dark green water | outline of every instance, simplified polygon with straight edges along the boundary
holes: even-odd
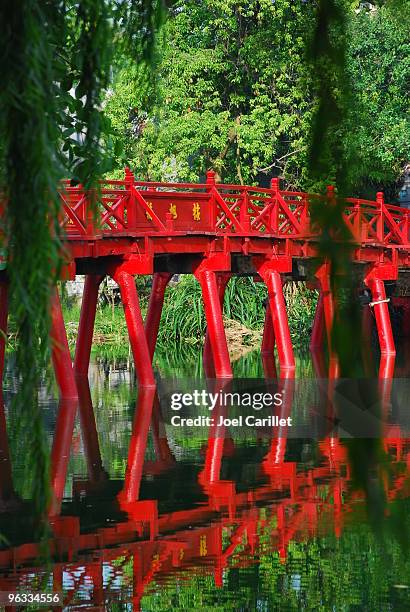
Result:
[[[117,362],[94,363],[90,370],[90,385],[82,383],[80,406],[55,402],[44,393],[44,419],[50,448],[55,497],[50,520],[52,530],[48,564],[38,560],[30,500],[25,499],[29,459],[13,434],[7,407],[11,389],[5,395],[9,451],[4,425],[1,434],[0,476],[2,484],[0,567],[1,590],[36,591],[53,588],[64,593],[64,610],[136,610],[275,611],[290,610],[367,611],[410,610],[410,477],[410,440],[391,435],[376,442],[367,440],[259,438],[244,442],[227,430],[222,441],[194,434],[182,438],[169,426],[162,434],[158,425],[159,409],[153,396],[139,394],[127,363]],[[160,378],[194,376],[201,367],[200,360],[174,355],[156,360],[157,374]],[[262,377],[265,372],[259,356],[251,353],[234,364],[235,377]],[[314,376],[315,370],[309,357],[298,356],[297,376]],[[359,476],[367,456],[365,479]]]

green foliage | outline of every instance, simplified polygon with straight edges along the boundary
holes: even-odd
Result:
[[[378,188],[383,187],[390,197],[394,197],[397,181],[403,171],[403,166],[410,158],[410,111],[408,94],[410,77],[410,3],[406,0],[398,6],[388,4],[371,13],[361,12],[350,22],[348,36],[355,44],[349,46],[347,66],[349,76],[353,89],[353,103],[349,109],[344,145],[347,157],[354,150],[355,156],[350,155],[349,160],[350,182],[359,187],[361,192],[373,195]]]
[[[308,49],[308,58],[311,64],[315,105],[312,123],[310,127],[311,135],[309,146],[308,165],[310,177],[319,188],[323,179],[332,177],[342,192],[346,190],[346,160],[341,154],[341,148],[343,141],[339,134],[344,133],[347,110],[350,99],[349,93],[351,89],[346,68],[347,40],[347,28],[348,16],[346,2],[337,0],[319,0],[313,37]],[[341,224],[338,217],[336,224]]]
[[[10,287],[13,299],[13,312],[19,328],[19,342],[16,358],[17,366],[24,380],[18,399],[20,404],[15,407],[19,413],[16,425],[22,444],[26,444],[26,453],[33,458],[32,493],[38,511],[45,508],[48,475],[45,444],[37,395],[38,382],[44,368],[48,351],[48,316],[50,291],[57,267],[59,242],[50,235],[50,212],[54,220],[57,215],[57,172],[53,142],[56,137],[56,111],[54,99],[55,87],[53,82],[52,51],[49,41],[60,21],[58,13],[49,6],[33,2],[21,3],[3,2],[0,9],[0,20],[3,25],[3,35],[0,42],[0,54],[2,66],[2,94],[0,104],[0,129],[4,143],[3,175],[7,181],[8,204],[6,227],[14,239],[8,244]],[[43,111],[48,107],[48,114]]]
[[[304,166],[304,138],[310,118],[308,85],[309,79],[304,61],[305,35],[314,21],[313,4],[280,0],[275,3],[250,1],[242,2],[208,0],[200,3],[189,0],[176,3],[166,29],[167,44],[159,70],[160,77],[154,111],[141,105],[139,82],[127,66],[119,73],[113,94],[107,102],[107,114],[117,126],[123,125],[116,135],[125,141],[138,176],[160,179],[196,180],[211,165],[227,181],[252,183],[264,176],[261,170],[269,165],[265,175],[282,172],[292,184],[299,184],[300,168]],[[122,98],[128,90],[128,109],[137,107],[136,121],[141,128],[130,139],[130,121],[120,122],[116,97]]]
[[[138,177],[156,180],[198,180],[212,166],[225,182],[266,183],[273,176],[282,176],[289,185],[298,188],[322,189],[329,181],[358,194],[372,195],[379,186],[389,187],[393,196],[405,162],[410,158],[407,84],[409,80],[408,0],[384,3],[376,10],[366,11],[356,2],[290,2],[286,0],[251,2],[180,0],[174,7],[165,31],[167,41],[159,67],[157,90],[143,88],[140,70],[121,61],[114,86],[106,102],[106,112],[112,123],[117,144],[116,167],[121,169],[127,162],[132,165]]]

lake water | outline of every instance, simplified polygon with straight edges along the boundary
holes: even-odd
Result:
[[[379,439],[348,439],[333,435],[310,438],[259,436],[240,438],[229,427],[220,432],[192,429],[188,434],[161,422],[162,407],[152,392],[139,393],[129,363],[115,360],[92,363],[88,382],[81,381],[79,405],[53,400],[45,389],[41,396],[47,444],[51,452],[51,478],[53,490],[48,534],[40,538],[41,528],[33,518],[33,500],[26,499],[37,458],[28,456],[15,428],[8,408],[13,390],[12,377],[6,383],[4,418],[0,420],[0,479],[1,483],[0,530],[0,591],[32,592],[61,591],[65,602],[53,610],[146,610],[261,611],[303,610],[384,612],[410,610],[410,441],[395,427]],[[198,376],[202,363],[176,355],[155,361],[158,380]],[[262,378],[265,370],[258,354],[248,354],[234,364],[235,377]],[[317,372],[309,356],[298,356],[297,376],[314,377]],[[40,609],[37,603],[20,609]],[[391,408],[391,397],[383,398]]]

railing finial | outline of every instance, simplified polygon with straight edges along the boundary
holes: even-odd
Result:
[[[208,170],[206,173],[206,184],[214,184],[216,183],[215,178],[216,173],[212,170]]]
[[[270,187],[274,192],[278,192],[280,189],[280,180],[277,176],[276,178],[272,178],[270,182]]]
[[[131,185],[134,181],[134,175],[130,169],[129,167],[125,167],[124,174],[125,172],[125,178],[124,178],[126,185]]]

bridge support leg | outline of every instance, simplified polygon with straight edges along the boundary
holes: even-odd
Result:
[[[330,277],[330,262],[323,262],[316,272],[316,276],[319,280],[323,302],[323,315],[327,341],[329,357],[329,378],[337,378],[339,375],[339,364],[337,355],[333,351],[332,332],[335,313],[335,300],[331,286]]]
[[[5,349],[6,345],[7,333],[8,309],[8,282],[2,279],[0,282],[0,386],[3,377],[4,367]]]
[[[275,344],[275,336],[270,306],[267,302],[266,308],[264,325],[263,330],[263,335],[261,345],[261,352],[263,356],[273,355]]]
[[[290,370],[295,368],[295,362],[290,334],[281,278],[280,273],[276,271],[271,271],[266,274],[265,282],[267,286],[268,290],[270,308],[272,315],[272,320],[274,332],[276,338],[280,368],[286,370]]]
[[[232,378],[232,371],[229,356],[222,316],[222,311],[215,271],[202,268],[195,271],[195,275],[201,286],[209,336],[209,341],[211,346],[216,378]]]
[[[52,358],[57,384],[59,388],[61,397],[65,399],[78,399],[78,395],[70,353],[67,338],[61,307],[60,298],[56,287],[51,298],[51,328],[50,332],[52,347]]]
[[[163,273],[154,273],[153,277],[153,281],[148,308],[144,326],[150,355],[152,361],[155,350],[158,334],[164,299],[165,291],[166,287],[172,276],[172,274],[167,272]]]
[[[319,290],[319,294],[315,314],[312,330],[310,344],[310,350],[313,352],[322,349],[323,345],[324,331],[325,327],[324,314],[324,303],[323,294],[321,290]]]
[[[397,265],[390,263],[380,263],[368,268],[364,281],[366,285],[370,290],[372,295],[372,301],[371,305],[374,310],[375,317],[381,355],[394,355],[396,354],[389,311],[384,282],[386,280],[397,280],[398,274],[398,270]]]
[[[274,336],[276,340],[281,376],[289,374],[291,375],[295,368],[295,361],[290,333],[281,277],[281,272],[286,272],[291,271],[292,262],[288,257],[283,260],[267,261],[261,261],[255,258],[254,264],[259,274],[267,286],[269,303],[269,307],[271,315]]]
[[[330,264],[326,261],[317,269],[316,276],[320,283],[321,288],[322,304],[327,341],[329,352],[329,356],[332,356],[332,330],[335,312],[335,306],[333,293],[331,288],[330,277]]]
[[[74,370],[76,375],[83,376],[87,376],[88,372],[94,327],[98,297],[98,292],[100,284],[103,279],[103,275],[87,275],[85,281],[78,332],[74,362]]]
[[[215,374],[215,369],[212,357],[212,350],[208,328],[206,330],[204,345],[203,350],[203,355],[204,367],[208,377],[213,377]],[[230,279],[230,273],[216,273],[216,279],[220,304],[222,313],[223,313],[223,307],[226,288],[228,283]]]
[[[394,355],[396,354],[389,312],[384,283],[384,281],[373,274],[370,278],[365,279],[365,281],[371,291],[379,341],[380,350],[382,354],[387,354]]]
[[[113,271],[113,278],[119,286],[128,330],[131,347],[133,354],[135,367],[138,379],[141,386],[151,387],[155,386],[155,381],[152,367],[150,354],[145,333],[134,276],[131,274],[122,270]]]

